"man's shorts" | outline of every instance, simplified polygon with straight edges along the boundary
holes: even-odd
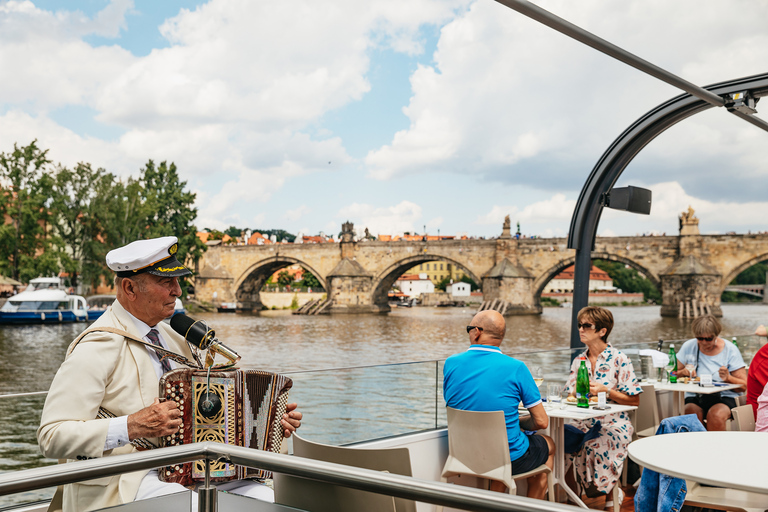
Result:
[[[692,397],[685,397],[685,404],[691,403],[700,407],[703,411],[703,417],[706,418],[710,408],[719,403],[725,404],[730,410],[737,406],[735,399],[732,397],[724,397],[720,396],[720,393],[712,393],[714,394],[698,395],[698,394]]]
[[[529,447],[527,451],[520,457],[512,462],[512,469],[513,475],[527,472],[532,470],[545,463],[548,458],[549,450],[546,440],[540,435],[533,434],[528,435]]]

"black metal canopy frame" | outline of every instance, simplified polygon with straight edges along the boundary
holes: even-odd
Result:
[[[496,0],[497,2],[639,70],[686,92],[656,107],[637,120],[618,137],[603,154],[591,172],[580,194],[571,222],[568,238],[568,247],[576,250],[573,297],[572,320],[570,343],[571,348],[581,348],[581,344],[577,327],[577,317],[579,310],[588,305],[588,291],[591,255],[602,210],[613,186],[632,159],[651,141],[668,128],[693,115],[713,107],[727,107],[728,112],[768,132],[768,123],[751,115],[755,113],[754,104],[762,97],[768,95],[768,73],[719,83],[702,88],[628,52],[617,46],[525,0]]]

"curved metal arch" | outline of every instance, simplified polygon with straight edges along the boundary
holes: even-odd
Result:
[[[685,119],[714,106],[687,93],[673,98],[651,110],[628,127],[609,147],[603,154],[591,172],[582,189],[571,221],[568,239],[568,247],[576,250],[576,256],[571,337],[571,347],[576,348],[581,346],[576,326],[578,311],[588,303],[588,282],[591,263],[591,251],[594,247],[596,233],[603,207],[603,199],[617,181],[626,167],[642,149],[665,130]],[[719,96],[749,90],[755,98],[768,95],[768,73],[714,84],[704,88]]]

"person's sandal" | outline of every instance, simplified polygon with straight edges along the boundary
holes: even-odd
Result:
[[[609,500],[606,500],[604,507],[605,510],[613,510],[614,506],[614,503],[613,499]],[[619,487],[618,491],[618,495],[619,507],[623,503],[625,495],[622,489]],[[612,491],[610,495],[612,497]]]

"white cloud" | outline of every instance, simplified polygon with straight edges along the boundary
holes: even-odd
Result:
[[[292,210],[288,210],[284,216],[287,220],[292,222],[298,220],[307,214],[311,212],[311,209],[305,205],[302,205]]]
[[[390,143],[369,152],[365,160],[372,178],[388,179],[416,172],[448,172],[486,174],[505,182],[526,184],[547,190],[580,187],[587,171],[622,130],[651,108],[680,92],[494,2],[477,2],[442,28],[433,66],[420,66],[411,76],[413,95],[405,111],[411,126],[396,133]],[[768,60],[768,35],[760,20],[768,18],[768,3],[740,1],[729,5],[729,9],[747,9],[749,17],[725,15],[715,3],[682,1],[673,3],[653,0],[634,5],[596,0],[580,1],[554,0],[538,2],[545,8],[699,85],[765,72],[762,64]],[[652,143],[646,150],[659,164],[659,171],[680,164],[693,182],[692,168],[711,165],[714,153],[745,173],[758,166],[764,179],[768,172],[765,145],[746,142],[753,137],[764,138],[764,133],[719,109],[710,116],[698,116],[678,126],[665,143]]]
[[[396,205],[388,207],[376,207],[370,204],[358,203],[353,203],[339,210],[337,218],[353,221],[355,228],[361,232],[367,227],[372,235],[393,235],[416,231],[420,232],[423,228],[417,224],[422,216],[422,208],[418,205],[409,201],[402,201]]]
[[[523,228],[531,224],[537,225],[535,234],[545,235],[539,231],[540,225],[555,223],[559,225],[567,224],[573,213],[576,204],[575,200],[567,199],[564,194],[556,194],[550,198],[529,204],[520,209],[516,206],[502,206],[494,205],[488,213],[478,216],[475,223],[481,225],[496,225],[500,228],[504,221],[505,216],[509,215],[513,228],[516,222],[524,224]],[[551,229],[546,232],[551,235],[562,236],[564,232],[554,233]]]

